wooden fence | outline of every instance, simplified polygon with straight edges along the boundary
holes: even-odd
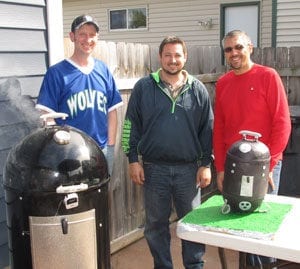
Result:
[[[133,184],[128,175],[127,165],[128,165],[126,157],[123,152],[120,145],[123,122],[128,102],[132,88],[137,79],[148,74],[159,67],[158,54],[158,48],[140,44],[126,43],[121,42],[117,43],[100,41],[94,53],[95,57],[103,60],[110,68],[115,77],[123,99],[124,106],[118,109],[118,127],[117,142],[115,150],[115,165],[109,188],[110,202],[110,212],[112,249],[112,253],[125,246],[136,239],[142,236],[144,220],[144,212],[142,188]],[[273,67],[278,71],[286,88],[288,99],[290,105],[300,105],[300,47],[293,47],[291,48],[255,48],[252,58],[254,62]],[[213,104],[214,99],[215,83],[221,74],[225,73],[226,67],[222,63],[222,52],[220,47],[206,47],[194,46],[188,48],[188,58],[186,69],[189,73],[194,75],[198,78],[205,84],[207,88]],[[73,49],[72,44],[66,38],[65,43],[65,56],[67,57],[71,55]],[[209,188],[203,190],[203,194],[207,195],[216,189],[215,180]]]

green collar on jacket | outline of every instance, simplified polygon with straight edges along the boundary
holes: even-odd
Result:
[[[156,82],[158,83],[160,82],[160,78],[159,73],[161,70],[161,68],[160,68],[155,72],[151,73],[151,75]],[[188,76],[187,82],[190,86],[195,78],[191,75],[187,73],[188,75]]]

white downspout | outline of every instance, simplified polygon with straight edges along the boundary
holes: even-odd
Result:
[[[60,61],[64,58],[64,52],[63,29],[63,15],[62,0],[47,0],[47,20],[48,30],[49,60],[49,64],[50,66]]]

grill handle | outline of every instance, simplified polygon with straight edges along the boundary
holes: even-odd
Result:
[[[255,142],[259,140],[258,139],[262,136],[260,133],[252,131],[246,130],[242,130],[238,133],[242,135],[244,140],[249,141]]]
[[[63,186],[61,185],[56,188],[56,193],[58,193],[62,194],[78,192],[83,191],[88,189],[88,184],[83,183],[79,183],[81,184],[67,186]]]
[[[43,125],[44,127],[47,126],[55,125],[55,123],[54,119],[58,118],[62,118],[64,121],[68,116],[68,114],[59,112],[49,112],[51,113],[46,113],[41,115],[40,117],[43,121]]]

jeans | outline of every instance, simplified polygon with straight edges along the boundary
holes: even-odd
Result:
[[[196,186],[196,182],[197,164],[168,165],[149,163],[144,163],[144,171],[145,175],[144,192],[146,220],[144,234],[154,260],[154,269],[172,269],[173,267],[170,249],[170,243],[171,239],[169,227],[169,218],[174,204],[178,218],[182,218],[195,207],[199,205],[201,200],[200,197],[201,195],[200,190]],[[182,256],[184,265],[186,269],[203,269],[203,264],[202,257],[205,251],[205,245],[184,240],[182,240]]]
[[[263,268],[263,264],[269,264],[277,261],[276,260],[276,259],[271,257],[261,256],[253,254],[247,254],[246,258],[247,262],[248,265],[255,266],[262,269]],[[268,194],[277,195],[278,193],[280,181],[280,174],[282,165],[282,161],[279,161],[273,170],[273,179],[275,187],[274,191],[269,184],[268,188]]]
[[[102,150],[102,151],[105,156],[107,162],[108,168],[108,172],[110,176],[112,175],[114,159],[114,145],[106,145]]]

